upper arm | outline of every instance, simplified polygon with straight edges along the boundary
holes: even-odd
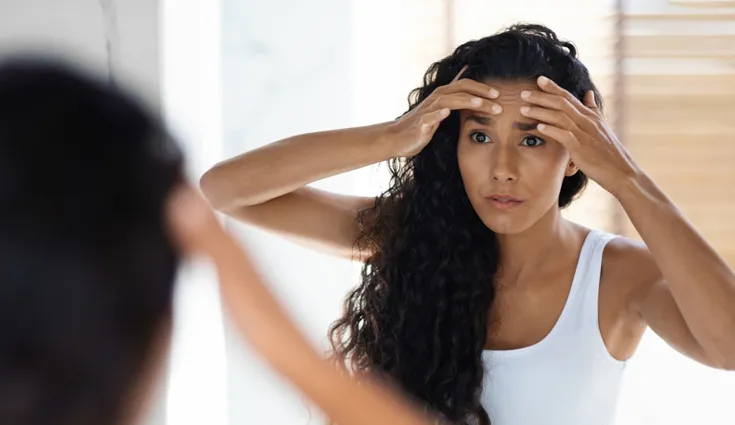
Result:
[[[357,250],[356,243],[360,230],[358,219],[359,211],[374,205],[375,198],[343,195],[309,187],[305,187],[263,203],[251,206],[239,207],[222,212],[236,219],[285,236],[296,242],[336,256],[363,261],[373,253]]]
[[[688,357],[698,362],[709,366],[716,367],[715,363],[710,360],[702,346],[694,336],[684,318],[666,282],[663,278],[651,253],[645,245],[631,242],[628,257],[628,266],[638,277],[635,289],[631,294],[631,307],[650,328],[671,347]]]
[[[651,283],[636,304],[642,318],[654,332],[673,348],[690,358],[708,366],[717,367],[715,363],[710,360],[703,348],[693,335],[679,309],[665,281],[661,280]]]

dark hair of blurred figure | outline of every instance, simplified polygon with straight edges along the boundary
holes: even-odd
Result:
[[[166,352],[170,335],[173,284],[179,259],[166,230],[164,212],[167,195],[182,178],[182,156],[157,120],[135,100],[105,83],[60,63],[29,58],[17,58],[0,63],[0,279],[0,425],[82,425],[133,423]]]

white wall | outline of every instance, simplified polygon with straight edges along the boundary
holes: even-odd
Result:
[[[267,2],[256,0],[223,0],[223,44],[224,156],[228,157],[293,134],[343,126],[351,121],[352,69],[349,61],[350,39],[350,3],[343,0],[316,0],[305,2],[278,0]],[[328,323],[338,315],[341,297],[345,289],[355,282],[352,264],[334,260],[241,225],[232,225],[261,262],[263,272],[270,278],[275,292],[286,305],[291,314],[316,344],[322,344]],[[310,415],[299,395],[267,369],[239,339],[231,327],[227,334],[229,414],[230,423],[305,424]],[[333,180],[327,184],[332,190],[350,191],[354,180],[347,177]],[[318,423],[318,412],[313,410],[313,423]]]
[[[211,163],[221,158],[222,127],[221,106],[221,10],[219,0],[160,0],[161,97],[165,119],[186,150],[190,178],[195,182]],[[227,362],[225,350],[221,308],[215,270],[209,264],[193,263],[182,269],[175,299],[174,336],[166,402],[166,424],[174,425],[228,424],[226,384]]]
[[[159,103],[159,85],[158,2],[149,0],[68,0],[60,1],[38,0],[0,0],[0,55],[31,50],[64,57],[90,69],[105,74],[109,71],[108,62],[107,39],[111,41],[112,64],[116,77],[125,83],[135,85],[146,101],[157,107]]]

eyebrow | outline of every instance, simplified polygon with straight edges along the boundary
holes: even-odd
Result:
[[[492,122],[491,118],[486,116],[471,114],[466,117],[465,122],[469,121],[473,121],[481,125],[486,126],[490,126]],[[535,130],[538,124],[537,122],[525,123],[517,122],[513,122],[513,128],[518,129],[522,131],[528,131]]]

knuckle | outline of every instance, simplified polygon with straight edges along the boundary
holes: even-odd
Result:
[[[562,114],[564,121],[568,127],[576,127],[576,124],[572,118],[566,114],[563,114],[562,112]]]
[[[464,78],[464,79],[458,81],[460,89],[461,88],[466,89],[470,88],[474,86],[474,81],[468,78]]]
[[[568,117],[563,112],[554,110],[551,114],[552,114],[552,119],[557,122],[563,124],[568,124]]]

